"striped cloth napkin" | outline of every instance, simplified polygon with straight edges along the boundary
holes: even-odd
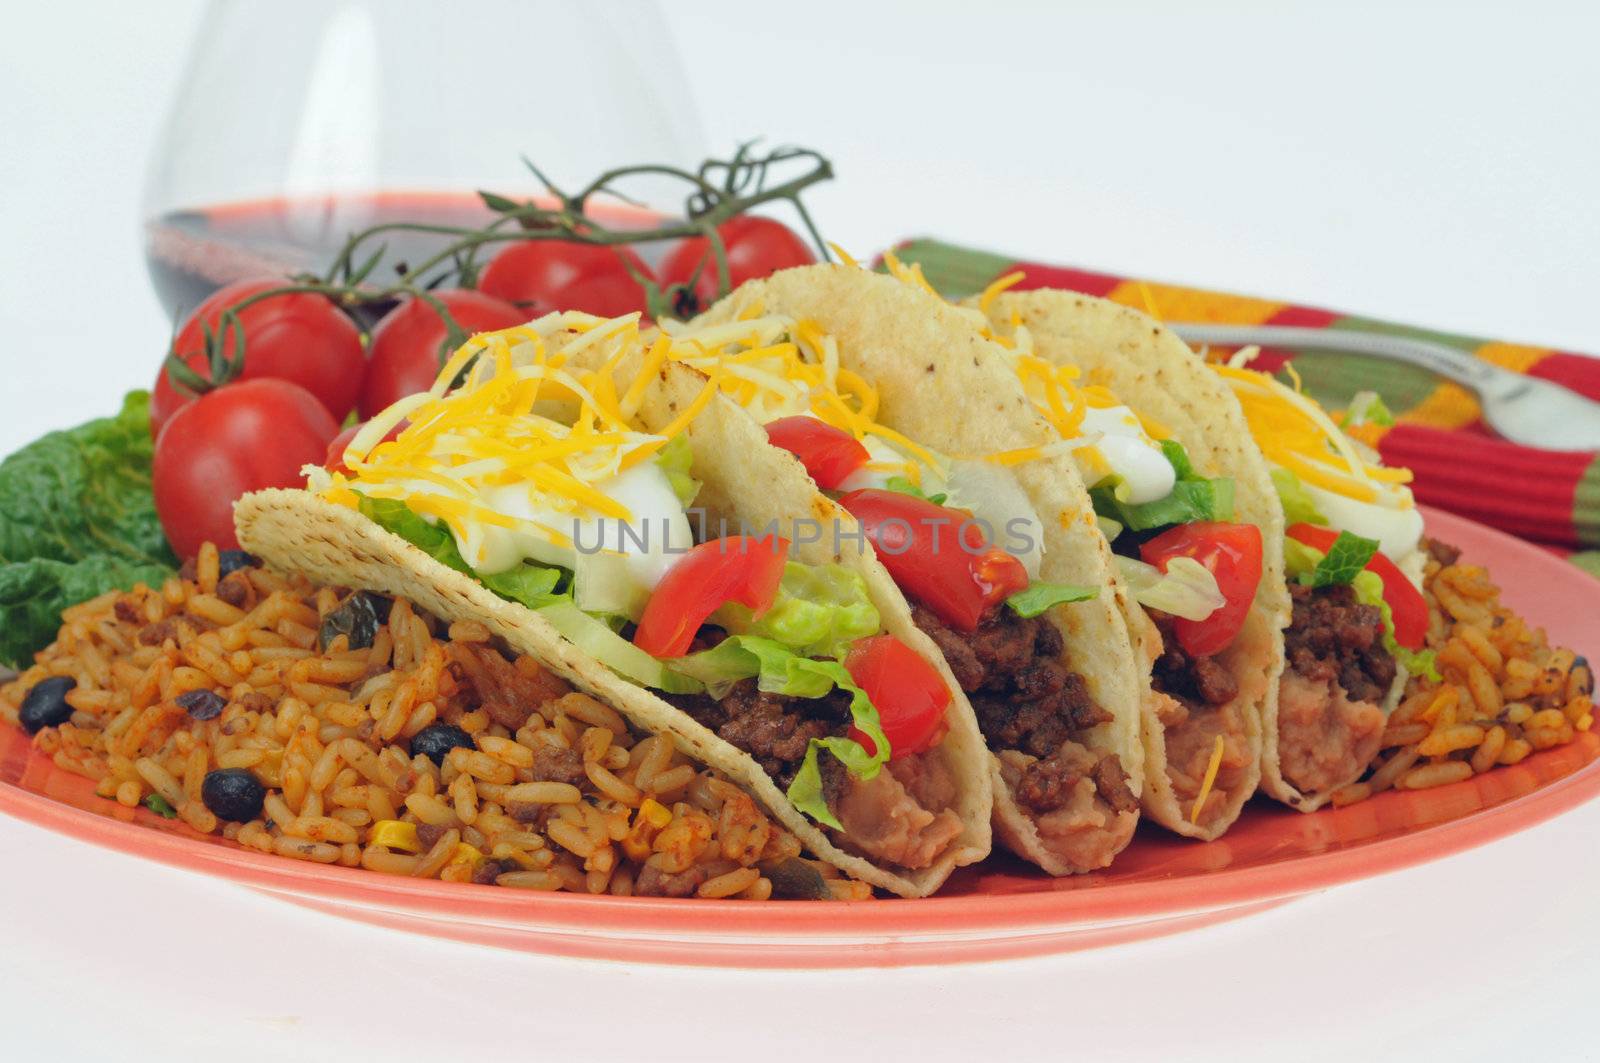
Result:
[[[1344,408],[1358,391],[1376,391],[1396,417],[1393,427],[1363,426],[1363,439],[1377,447],[1386,464],[1408,466],[1415,472],[1414,493],[1419,500],[1544,545],[1598,576],[1600,571],[1600,454],[1545,451],[1513,444],[1492,435],[1484,426],[1473,393],[1424,369],[1366,355],[1325,351],[1264,350],[1254,366],[1272,371],[1291,358],[1306,390],[1331,410]],[[1281,325],[1352,330],[1418,338],[1445,344],[1512,370],[1551,380],[1600,400],[1600,358],[1534,346],[1445,333],[1287,303],[1025,261],[928,239],[913,239],[894,248],[902,261],[919,263],[930,283],[949,299],[972,295],[1007,273],[1022,269],[1027,277],[1012,290],[1047,287],[1074,290],[1141,309],[1165,321],[1247,325]]]

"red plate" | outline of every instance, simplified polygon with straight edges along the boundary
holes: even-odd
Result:
[[[1305,815],[1257,800],[1224,839],[1201,845],[1146,827],[1108,872],[1054,881],[1005,856],[956,875],[938,897],[913,901],[750,903],[544,894],[494,887],[411,880],[263,855],[95,796],[90,783],[34,753],[21,731],[0,726],[0,810],[94,844],[228,879],[306,906],[385,926],[527,951],[636,961],[769,967],[901,965],[1015,957],[1139,940],[1239,917],[1327,887],[1434,860],[1536,825],[1600,793],[1600,739],[1594,735],[1458,784],[1420,792],[1389,792],[1355,806]],[[1508,603],[1548,629],[1551,641],[1583,649],[1600,647],[1600,583],[1536,547],[1446,513],[1427,512],[1429,531],[1463,548],[1468,559],[1490,565]]]

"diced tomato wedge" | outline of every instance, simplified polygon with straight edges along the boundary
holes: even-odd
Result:
[[[833,490],[853,472],[869,460],[869,453],[862,443],[850,434],[814,417],[798,415],[773,421],[765,426],[769,440],[775,445],[788,451],[801,461],[816,484],[825,490]]]
[[[846,494],[839,503],[859,521],[867,538],[874,544],[880,560],[904,592],[936,614],[946,623],[962,631],[973,631],[990,608],[1029,585],[1027,571],[1017,558],[990,544],[969,513],[892,490],[864,489]]]
[[[758,616],[770,608],[776,597],[790,546],[787,540],[775,537],[729,536],[700,544],[683,555],[668,571],[651,596],[636,628],[634,644],[659,659],[686,655],[696,633],[709,616],[725,603],[738,602]]]
[[[1263,546],[1260,529],[1254,525],[1223,522],[1196,522],[1174,527],[1140,545],[1141,559],[1164,572],[1172,558],[1192,557],[1212,573],[1225,603],[1204,620],[1176,619],[1174,632],[1183,651],[1193,657],[1210,656],[1226,648],[1240,632],[1251,606],[1262,575]]]
[[[1387,556],[1376,551],[1365,568],[1379,576],[1383,586],[1382,595],[1391,612],[1396,642],[1407,649],[1419,650],[1423,647],[1429,622],[1427,603],[1421,592]],[[1326,554],[1338,537],[1338,529],[1298,522],[1287,529],[1287,534],[1302,543]]]
[[[853,644],[845,660],[846,668],[877,709],[892,758],[925,751],[937,745],[945,730],[945,716],[951,697],[947,684],[933,665],[892,635],[882,634],[858,640]],[[848,736],[876,755],[875,742],[853,726]]]

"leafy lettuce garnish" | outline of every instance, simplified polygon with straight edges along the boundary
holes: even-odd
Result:
[[[803,762],[786,794],[797,809],[819,822],[840,830],[841,826],[828,807],[823,792],[818,756],[824,749],[840,761],[852,775],[865,780],[873,779],[892,753],[877,710],[840,661],[805,658],[771,639],[735,634],[713,648],[673,662],[673,668],[704,683],[714,698],[725,694],[734,683],[754,676],[763,692],[818,699],[837,688],[850,693],[852,724],[872,741],[874,753],[848,737],[832,737],[810,740]]]
[[[948,498],[948,494],[943,492],[931,494],[927,494],[907,477],[897,475],[886,478],[886,486],[888,490],[925,500],[936,505],[943,505]]]
[[[687,435],[680,434],[671,438],[656,454],[655,461],[666,475],[673,490],[684,507],[690,507],[702,484],[691,476],[692,450]]]
[[[1310,586],[1317,588],[1351,583],[1365,568],[1378,549],[1378,541],[1366,538],[1347,531],[1342,531],[1310,574]]]
[[[1396,423],[1393,415],[1379,394],[1373,391],[1362,391],[1353,396],[1350,404],[1343,417],[1342,426],[1347,428],[1367,424],[1373,424],[1383,427],[1391,427]]]
[[[155,512],[150,475],[152,451],[147,392],[129,392],[118,415],[47,434],[0,462],[0,663],[22,665],[56,636],[61,610],[114,589],[129,589],[138,581],[158,587],[177,566]]]
[[[1304,523],[1326,526],[1330,521],[1317,509],[1314,499],[1296,475],[1287,469],[1273,468],[1269,474],[1279,497],[1287,524]]]
[[[1175,488],[1166,496],[1148,503],[1130,504],[1118,497],[1122,485],[1119,477],[1113,477],[1095,486],[1090,492],[1096,513],[1134,531],[1143,531],[1173,525],[1204,521],[1228,521],[1234,516],[1234,485],[1230,478],[1209,479],[1198,475],[1181,443],[1174,440],[1162,440],[1159,447],[1176,474]]]
[[[1363,570],[1353,580],[1351,585],[1358,602],[1379,608],[1383,623],[1383,643],[1386,650],[1412,675],[1420,675],[1433,682],[1441,682],[1442,678],[1436,668],[1435,651],[1428,649],[1414,651],[1400,645],[1395,638],[1392,610],[1383,597],[1383,580],[1374,572]]]
[[[785,566],[777,597],[771,607],[757,619],[744,606],[729,602],[713,616],[712,622],[736,634],[750,634],[774,640],[803,657],[840,657],[851,642],[877,633],[881,626],[880,614],[869,598],[864,578],[839,564],[811,565],[790,561]]]
[[[378,498],[362,495],[359,499],[359,511],[380,526],[404,539],[447,567],[472,577],[498,596],[534,609],[571,599],[571,574],[565,569],[526,561],[507,571],[487,575],[476,572],[462,557],[451,533],[443,524],[430,523],[400,500]]]
[[[1096,597],[1099,593],[1098,588],[1041,581],[1033,581],[1027,588],[1008,597],[1005,602],[1019,617],[1030,618],[1038,616],[1056,605],[1086,601]]]

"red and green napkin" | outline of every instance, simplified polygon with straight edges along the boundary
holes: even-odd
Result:
[[[1271,370],[1291,357],[1307,391],[1329,408],[1342,409],[1358,391],[1376,391],[1395,415],[1395,425],[1363,436],[1376,444],[1386,464],[1407,466],[1417,474],[1413,487],[1418,501],[1451,511],[1552,548],[1594,574],[1600,573],[1600,454],[1543,451],[1510,443],[1487,431],[1473,393],[1424,369],[1366,355],[1325,351],[1265,350],[1256,366]],[[1451,346],[1514,371],[1548,379],[1600,401],[1600,358],[1546,348],[1434,331],[1288,303],[1026,261],[927,239],[914,239],[895,248],[902,260],[919,263],[931,284],[950,299],[977,293],[1000,276],[1019,269],[1027,275],[1013,290],[1050,287],[1078,291],[1144,310],[1165,321],[1247,325],[1282,325],[1350,330],[1420,338]]]

